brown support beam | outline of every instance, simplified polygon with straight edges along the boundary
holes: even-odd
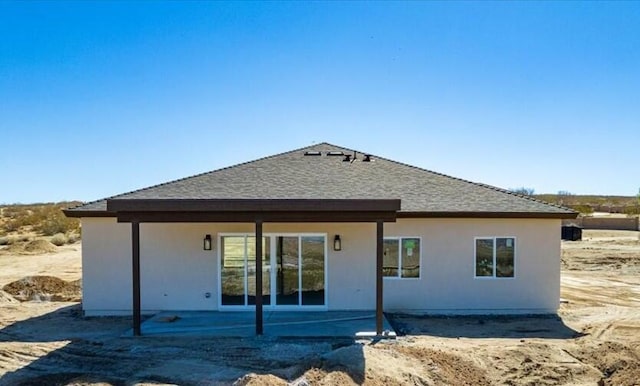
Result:
[[[263,310],[262,287],[262,234],[263,236],[262,227],[263,225],[262,220],[256,220],[255,224],[256,230],[255,242],[256,242],[255,248],[256,262],[256,296],[255,300],[256,314],[256,335],[263,335]]]
[[[113,198],[107,200],[107,211],[114,212],[134,212],[138,211],[165,212],[245,212],[249,211],[266,212],[282,212],[298,211],[324,212],[328,211],[345,212],[395,212],[401,209],[401,199],[188,199],[184,198],[178,199],[133,199]]]
[[[187,223],[202,222],[241,222],[252,223],[258,218],[265,222],[326,222],[330,223],[341,222],[375,222],[378,220],[383,220],[387,222],[396,222],[396,212],[336,212],[332,211],[326,212],[308,211],[310,212],[262,212],[254,211],[252,212],[120,212],[115,215],[118,222],[131,222],[136,220],[144,223],[161,222],[183,222]]]
[[[131,223],[132,229],[132,266],[133,310],[133,336],[141,336],[141,312],[140,279],[140,237],[139,222],[135,221]]]
[[[377,221],[376,242],[376,333],[378,336],[382,335],[383,329],[383,247],[384,227],[384,223],[381,219]]]

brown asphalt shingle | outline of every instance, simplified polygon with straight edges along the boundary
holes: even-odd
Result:
[[[571,210],[512,193],[508,191],[447,176],[427,170],[378,157],[372,155],[371,162],[362,162],[365,153],[357,152],[356,162],[343,162],[343,157],[325,155],[330,151],[341,151],[347,154],[353,154],[353,150],[324,143],[300,149],[127,193],[111,198],[142,199],[401,199],[401,212],[451,212],[558,213],[573,214]],[[106,211],[106,198],[75,208],[70,211]],[[322,156],[304,156],[305,151],[321,151]]]

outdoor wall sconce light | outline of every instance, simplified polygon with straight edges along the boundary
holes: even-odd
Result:
[[[203,249],[209,251],[212,249],[212,239],[210,234],[206,234],[204,238]]]
[[[334,251],[341,251],[341,240],[340,235],[335,235],[333,243],[333,247]]]

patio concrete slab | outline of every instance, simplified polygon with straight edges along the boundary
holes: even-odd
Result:
[[[370,336],[375,330],[375,313],[371,311],[300,311],[296,312],[282,311],[265,311],[263,316],[264,322],[264,335],[276,337],[315,337],[352,338]],[[255,337],[255,313],[251,312],[183,311],[164,311],[147,320],[141,325],[142,335],[147,336],[197,336],[220,337]],[[389,337],[395,337],[395,332],[385,317],[383,329],[389,332]],[[126,335],[131,336],[133,331],[129,331]]]

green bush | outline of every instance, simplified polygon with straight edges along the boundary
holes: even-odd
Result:
[[[57,233],[51,238],[50,242],[55,245],[57,246],[61,246],[67,243],[68,239],[67,238],[64,234],[60,233]]]
[[[13,243],[13,239],[9,237],[0,237],[0,246],[9,245],[11,245]]]

